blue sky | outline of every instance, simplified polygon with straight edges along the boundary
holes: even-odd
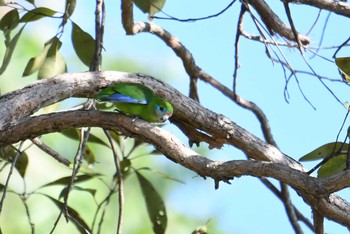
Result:
[[[240,65],[237,90],[241,96],[258,104],[265,112],[269,119],[274,137],[281,150],[293,158],[297,159],[317,147],[328,142],[334,141],[346,113],[345,109],[321,84],[316,77],[298,75],[299,82],[307,98],[316,107],[315,111],[305,100],[293,78],[288,86],[289,97],[288,102],[284,99],[285,80],[280,64],[273,64],[267,57],[262,44],[241,38],[240,51]],[[163,158],[158,165],[168,164],[177,167],[179,180],[182,172],[187,175],[185,185],[178,186],[176,190],[171,191],[166,201],[169,208],[198,217],[205,223],[208,219],[214,219],[226,233],[265,233],[293,233],[282,205],[273,194],[269,191],[255,178],[243,177],[233,180],[231,185],[221,184],[220,189],[215,191],[213,181],[200,178]],[[208,73],[227,86],[232,88],[232,79],[234,59],[234,43],[240,3],[238,0],[228,11],[216,18],[202,21],[186,23],[163,20],[153,20],[173,34],[191,51],[198,65]],[[149,75],[165,80],[185,94],[188,93],[188,79],[181,62],[172,51],[164,43],[154,36],[145,33],[127,37],[120,23],[120,8],[119,1],[106,0],[107,16],[104,46],[106,50],[104,56],[109,59],[115,58],[117,63],[119,58],[126,57],[143,64]],[[199,82],[199,92],[202,105],[226,116],[259,137],[263,137],[258,122],[251,113],[240,108],[207,84]],[[168,0],[163,11],[178,18],[195,18],[217,13],[228,5],[230,1],[189,0]],[[347,30],[341,30],[350,26],[349,20],[332,14],[328,23],[323,45],[328,46],[339,45],[350,36]],[[93,1],[77,1],[77,7],[72,19],[86,31],[94,35],[93,14],[94,10]],[[293,5],[291,8],[297,29],[302,33],[306,33],[317,15],[318,11],[302,5]],[[317,59],[308,60],[317,73],[333,78],[341,79],[333,63]],[[245,158],[240,151],[230,146],[226,146],[221,150],[210,151],[208,157],[217,160],[228,160]],[[307,69],[298,51],[282,48],[283,52],[295,69]],[[325,81],[342,102],[349,101],[349,88],[345,84]],[[320,22],[310,35],[312,46],[317,46],[327,12],[322,12]],[[310,209],[303,202],[301,198],[292,192],[293,203],[308,217],[312,217]],[[326,222],[326,233],[349,233],[346,229],[334,223]],[[282,19],[287,23],[281,1],[267,1],[273,9],[280,13]],[[246,14],[243,27],[248,33],[257,34],[250,17]],[[135,20],[147,21],[147,16],[135,8]],[[70,46],[62,46],[64,56],[72,58],[74,54]],[[166,128],[173,132],[186,142],[186,138],[173,126],[167,124]],[[81,63],[69,65],[69,71],[81,71]],[[335,50],[328,50],[321,53],[330,59]],[[62,9],[61,1],[51,1],[56,9]],[[338,55],[349,56],[350,50],[345,47]],[[349,192],[345,190],[340,194],[350,200]],[[67,32],[61,40],[69,40],[70,36]],[[315,163],[310,163],[305,166],[310,169]],[[304,233],[311,233],[308,229],[303,226]],[[56,28],[46,28],[54,33]],[[284,40],[276,35],[276,40]],[[310,54],[306,53],[306,58],[310,58]],[[341,140],[346,132],[342,132]],[[254,220],[247,219],[252,216]]]

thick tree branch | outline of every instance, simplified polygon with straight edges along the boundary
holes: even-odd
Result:
[[[343,1],[325,0],[288,0],[288,2],[292,3],[303,4],[315,7],[321,9],[327,10],[335,13],[341,15],[345,16],[350,17],[350,4],[347,4],[349,3]]]
[[[46,106],[69,97],[93,97],[100,88],[116,83],[130,82],[143,84],[156,91],[158,95],[167,99],[174,105],[174,115],[172,119],[173,123],[186,123],[191,126],[194,131],[199,131],[208,135],[207,142],[211,145],[211,137],[216,145],[219,141],[221,146],[225,144],[232,145],[240,149],[253,159],[281,163],[300,170],[304,170],[301,164],[280,152],[278,149],[266,143],[239,126],[223,115],[217,114],[203,107],[198,103],[178,92],[178,91],[151,77],[139,74],[134,74],[119,72],[88,72],[84,73],[70,73],[59,75],[53,78],[36,82],[19,90],[7,94],[0,98],[0,105],[7,107],[0,110],[0,131],[16,123],[21,122],[42,107]],[[18,141],[18,136],[11,135],[0,139],[0,143],[6,144]]]
[[[135,137],[154,145],[170,159],[196,172],[200,175],[213,178],[216,182],[221,181],[228,181],[234,177],[244,175],[271,177],[294,187],[305,200],[328,218],[350,227],[350,204],[335,195],[327,196],[331,192],[350,186],[350,171],[344,172],[329,178],[319,179],[311,177],[305,173],[303,167],[282,153],[276,148],[267,144],[234,123],[226,117],[207,110],[191,99],[183,95],[176,90],[148,76],[118,72],[88,72],[86,73],[64,74],[49,79],[38,81],[22,89],[6,94],[0,98],[0,105],[4,106],[7,102],[6,107],[10,113],[0,111],[0,144],[9,144],[27,139],[31,139],[40,135],[73,127],[100,127],[118,132],[131,137]],[[199,155],[187,147],[173,135],[160,128],[141,120],[134,120],[127,116],[111,112],[89,111],[76,111],[60,112],[37,116],[30,115],[42,107],[69,97],[91,97],[102,87],[118,82],[124,82],[141,83],[152,88],[159,95],[169,100],[174,105],[174,121],[188,123],[189,120],[193,127],[213,138],[219,139],[225,144],[236,146],[246,153],[249,157],[270,162],[250,161],[232,161],[224,162],[212,161]],[[20,110],[27,114],[16,115]],[[20,101],[15,100],[25,100],[25,105]]]
[[[19,139],[25,139],[52,132],[74,127],[101,127],[105,129],[109,129],[128,136],[137,138],[144,141],[152,144],[171,160],[178,163],[187,168],[196,172],[201,176],[213,178],[216,182],[221,181],[229,182],[232,178],[244,175],[249,175],[257,177],[272,177],[295,188],[301,193],[305,200],[312,203],[323,214],[327,217],[345,225],[350,227],[350,204],[339,197],[335,195],[330,195],[328,199],[323,199],[328,197],[327,186],[333,182],[335,178],[317,179],[283,164],[248,160],[229,161],[225,162],[213,161],[197,154],[197,153],[187,147],[173,135],[163,129],[142,120],[134,120],[126,115],[111,112],[89,111],[70,111],[66,112],[60,112],[31,117],[20,123],[0,132],[0,139],[12,133]],[[348,187],[350,184],[350,173],[349,171],[337,175],[337,183],[344,182],[343,187]]]
[[[252,6],[253,6],[268,29],[272,36],[274,33],[278,33],[281,36],[291,41],[298,41],[295,37],[291,28],[284,24],[283,22],[279,17],[269,6],[264,0],[246,0],[246,2]],[[299,34],[298,33],[298,37],[302,43],[302,44],[306,45],[310,43],[310,39],[306,36]]]

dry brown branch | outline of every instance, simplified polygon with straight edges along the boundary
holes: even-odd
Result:
[[[298,41],[295,37],[291,28],[284,24],[284,22],[280,19],[278,15],[274,13],[274,12],[264,0],[247,0],[245,1],[255,9],[266,26],[271,34],[272,36],[275,32],[276,33],[285,38],[291,41]],[[306,45],[310,43],[310,39],[308,37],[301,34],[298,34],[298,36],[303,45]]]
[[[350,17],[350,5],[347,3],[342,1],[326,0],[289,0],[286,2],[301,4],[309,5],[317,8],[327,10],[337,14],[345,16]]]
[[[121,82],[141,83],[157,91],[158,95],[163,97],[170,101],[174,107],[174,115],[172,119],[173,123],[186,123],[191,126],[194,131],[198,130],[208,135],[207,142],[210,146],[212,140],[215,144],[220,141],[221,145],[226,144],[234,146],[240,149],[251,158],[258,160],[275,162],[284,164],[300,170],[305,170],[299,163],[283,154],[276,148],[266,143],[239,126],[223,115],[217,114],[203,107],[197,102],[185,96],[169,86],[151,77],[144,75],[110,71],[112,72],[100,72],[70,73],[59,75],[53,78],[35,82],[34,83],[19,90],[4,95],[0,100],[0,105],[4,106],[5,102],[7,111],[0,110],[0,131],[5,129],[9,130],[9,127],[15,123],[22,122],[27,119],[34,113],[41,108],[69,97],[93,97],[101,87],[105,87],[117,82]],[[18,141],[18,136],[11,134],[6,138],[1,138],[0,143],[6,144]]]
[[[175,119],[179,121],[189,118],[194,126],[202,126],[201,130],[211,134],[215,133],[222,138],[229,136],[227,144],[233,145],[230,139],[236,141],[240,138],[239,148],[252,158],[269,160],[271,162],[265,162],[250,160],[229,161],[225,162],[213,161],[199,155],[187,147],[173,135],[158,127],[141,120],[135,120],[124,115],[111,112],[89,111],[76,111],[60,112],[36,116],[13,116],[11,125],[0,130],[1,144],[8,144],[73,127],[99,127],[112,130],[151,143],[167,157],[202,176],[213,178],[216,182],[223,181],[227,182],[237,176],[248,175],[259,177],[272,177],[295,188],[306,201],[327,217],[346,226],[350,227],[350,204],[337,196],[329,193],[350,186],[350,171],[344,172],[329,178],[319,179],[311,177],[302,171],[303,167],[292,161],[277,149],[263,142],[233,123],[228,119],[214,113],[202,107],[196,102],[158,81],[146,76],[116,72],[87,73],[65,74],[53,78],[36,82],[31,85],[8,94],[0,99],[0,105],[5,100],[12,104],[11,108],[17,109],[22,103],[11,102],[11,99],[21,99],[27,97],[28,104],[25,113],[32,113],[33,109],[38,109],[46,105],[51,104],[53,100],[60,100],[70,96],[87,97],[94,95],[96,90],[103,86],[118,82],[138,82],[153,88],[159,95],[168,99],[174,104]],[[51,94],[48,96],[33,96],[29,94],[42,92]],[[227,125],[231,125],[232,132],[227,132]],[[10,119],[2,114],[1,119]],[[250,151],[251,146],[255,149],[254,153]],[[212,120],[215,115],[218,121]],[[204,128],[210,122],[211,126]],[[39,105],[34,108],[34,103]],[[210,116],[204,119],[203,116]],[[222,120],[225,124],[220,123]]]

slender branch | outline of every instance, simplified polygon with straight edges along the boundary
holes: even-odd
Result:
[[[313,219],[314,219],[315,233],[318,234],[324,234],[324,218],[316,209],[312,209]]]
[[[288,186],[284,183],[280,183],[281,185],[281,192],[283,203],[285,207],[287,215],[292,226],[296,234],[302,234],[303,232],[298,222],[297,216],[296,213],[295,208],[292,203],[290,197]]]
[[[21,152],[21,149],[23,145],[24,141],[22,141],[19,146],[16,153],[13,158],[12,161],[10,169],[8,174],[6,180],[3,190],[0,202],[0,213],[1,215],[2,210],[6,195],[8,188],[9,182],[14,169],[17,161],[20,156]]]
[[[105,17],[105,9],[104,0],[96,0],[95,19],[95,48],[94,57],[90,67],[90,71],[100,71],[101,69],[102,56],[103,40],[104,31]]]
[[[271,34],[277,33],[281,36],[291,41],[298,41],[295,37],[291,28],[284,24],[282,20],[274,12],[264,0],[245,0],[248,4],[252,5],[257,12],[264,23],[269,30]],[[306,36],[299,34],[298,33],[299,40],[300,38],[301,43],[305,45],[310,43],[310,39]]]
[[[44,143],[44,142],[39,139],[41,138],[35,138],[31,139],[31,140],[33,144],[34,144],[39,148],[49,155],[51,156],[59,162],[67,166],[71,165],[69,160],[65,158],[56,151],[51,148]]]
[[[116,172],[115,174],[118,180],[118,188],[119,212],[118,219],[117,232],[115,233],[120,234],[122,233],[123,214],[124,204],[124,185],[123,176],[120,164],[120,160],[116,151],[115,147],[115,143],[110,133],[106,130],[104,130],[104,132],[106,135],[111,146],[114,158],[115,168],[116,168]]]
[[[343,1],[325,0],[288,0],[288,2],[293,3],[299,4],[303,4],[315,7],[321,9],[327,10],[335,13],[341,15],[345,16],[350,17],[350,4],[347,3]]]
[[[280,191],[266,178],[260,178],[260,181],[268,188],[283,202],[283,197]],[[314,231],[314,227],[310,220],[305,217],[295,206],[293,206],[294,208],[295,213],[298,219],[299,220],[303,222],[310,230]]]

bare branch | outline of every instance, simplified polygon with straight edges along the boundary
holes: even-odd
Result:
[[[269,30],[271,34],[277,33],[281,36],[291,41],[298,41],[295,37],[291,28],[284,24],[283,22],[274,12],[264,0],[246,0],[246,2],[254,7],[254,8],[258,13],[260,17]],[[300,38],[301,43],[305,45],[310,43],[310,39],[306,36],[299,34],[298,33],[299,40]]]
[[[347,3],[343,1],[325,0],[288,0],[288,2],[293,3],[309,5],[317,8],[327,10],[335,13],[341,15],[345,16],[350,17],[350,5]]]
[[[305,172],[298,171],[286,165],[276,163],[247,160],[221,162],[213,161],[199,155],[187,147],[173,135],[166,131],[158,127],[141,120],[134,120],[127,116],[120,114],[108,112],[92,111],[71,111],[69,112],[61,112],[31,117],[7,129],[0,132],[0,139],[3,139],[3,133],[9,135],[10,131],[19,138],[26,138],[30,135],[38,135],[73,127],[96,126],[115,131],[150,143],[172,160],[196,172],[202,176],[207,176],[212,178],[216,181],[223,181],[227,182],[234,177],[244,175],[271,177],[290,185],[296,189],[303,196],[306,201],[314,206],[327,217],[345,225],[350,227],[350,204],[334,194],[328,197],[329,192],[328,188],[342,187],[346,187],[350,186],[350,170],[329,178],[319,179],[308,176]],[[271,153],[270,151],[264,151],[265,155]],[[41,124],[45,121],[45,125]],[[327,200],[322,197],[328,198]]]
[[[51,148],[48,146],[42,141],[38,138],[34,138],[30,140],[32,141],[32,143],[36,145],[39,148],[45,152],[49,155],[51,156],[59,162],[67,166],[71,165],[69,160],[65,158],[56,151]]]
[[[194,131],[200,131],[207,134],[209,145],[211,137],[216,142],[221,142],[221,145],[227,144],[239,148],[251,158],[258,160],[277,162],[288,165],[299,170],[305,170],[298,162],[280,152],[278,149],[266,143],[233,122],[225,116],[211,111],[203,107],[197,102],[185,96],[173,88],[149,76],[138,74],[134,74],[110,71],[112,72],[100,72],[70,73],[59,75],[53,78],[38,81],[19,90],[4,95],[0,100],[0,106],[6,104],[7,112],[0,109],[0,136],[5,133],[18,126],[33,113],[42,107],[46,106],[69,97],[93,97],[100,88],[116,83],[140,83],[145,85],[156,91],[158,95],[165,98],[171,102],[174,108],[174,115],[171,121],[175,123],[189,123]],[[19,139],[24,137],[24,134],[10,134],[5,137],[0,137],[0,143],[7,144],[19,141]],[[31,126],[27,126],[27,130],[23,129],[27,133],[26,138],[30,139],[33,138],[28,130]],[[33,125],[33,131],[36,131],[37,126]],[[21,110],[22,114],[18,114],[18,110]],[[20,123],[15,126],[14,123]]]

